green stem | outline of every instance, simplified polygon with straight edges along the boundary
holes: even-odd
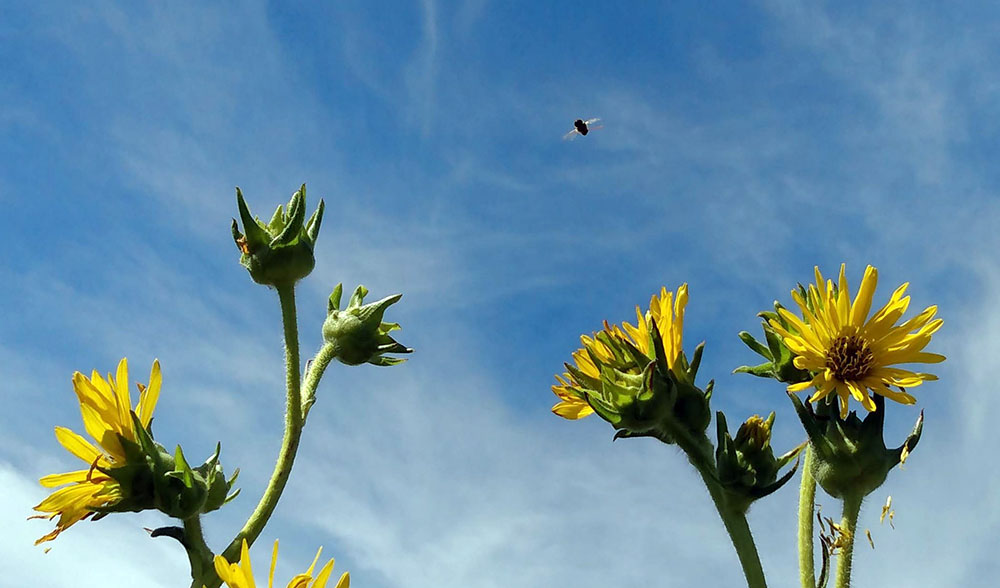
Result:
[[[766,581],[754,540],[744,513],[730,508],[724,490],[714,479],[698,468],[737,553],[741,565],[749,588],[766,588]]]
[[[711,444],[703,434],[699,440],[686,435],[677,435],[675,441],[687,455],[691,463],[700,474],[711,496],[736,551],[749,588],[766,588],[766,581],[754,540],[743,510],[732,507],[725,490],[716,479],[714,458]]]
[[[315,401],[315,396],[316,390],[326,368],[336,355],[333,344],[325,343],[317,353],[308,368],[302,388],[302,408],[303,422],[305,420],[311,407]]]
[[[194,516],[183,521],[184,529],[184,539],[183,544],[187,552],[191,569],[192,581],[191,588],[201,588],[206,579],[215,578],[214,565],[214,555],[205,543],[199,514]]]
[[[798,548],[800,575],[800,581],[802,588],[816,588],[816,583],[814,565],[814,517],[816,482],[811,473],[813,457],[813,451],[810,445],[806,445],[800,489],[798,516]]]
[[[257,539],[273,512],[288,480],[299,445],[303,424],[300,382],[299,344],[294,293],[294,285],[276,286],[281,307],[285,346],[287,396],[284,434],[278,458],[267,486],[256,508],[240,531],[222,554],[226,560],[233,562],[237,561],[244,538],[250,546]],[[221,582],[212,571],[211,582],[206,582],[207,588],[218,588]]]
[[[849,588],[851,580],[853,548],[855,541],[857,522],[862,502],[863,496],[859,494],[858,496],[848,495],[843,496],[843,518],[841,524],[841,528],[844,533],[844,543],[840,548],[838,556],[838,563],[835,588]]]

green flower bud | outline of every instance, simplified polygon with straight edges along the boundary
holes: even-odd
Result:
[[[336,358],[343,363],[349,365],[358,365],[366,362],[380,366],[389,366],[401,363],[406,359],[385,356],[389,353],[411,353],[413,350],[402,345],[394,340],[388,333],[400,329],[399,324],[382,322],[385,310],[401,298],[401,294],[390,296],[373,303],[363,304],[364,297],[369,293],[366,287],[359,285],[352,295],[346,308],[341,310],[342,284],[338,284],[329,298],[328,314],[323,324],[322,331],[324,340],[332,347]]]
[[[237,187],[237,197],[239,212],[245,234],[240,232],[238,222],[233,218],[232,229],[233,237],[241,253],[240,263],[247,269],[255,282],[268,286],[290,285],[308,275],[315,265],[314,247],[322,220],[324,205],[322,199],[309,220],[305,222],[305,200],[306,188],[304,183],[292,196],[285,211],[280,204],[267,224],[252,216],[245,202],[241,190]]]
[[[853,410],[842,420],[837,407],[825,401],[819,401],[815,412],[812,403],[804,403],[793,394],[788,394],[813,446],[812,475],[828,494],[835,498],[847,496],[866,496],[883,484],[890,470],[903,461],[916,446],[922,433],[923,411],[919,417],[912,432],[900,447],[890,450],[886,448],[883,437],[885,399],[880,395],[872,395],[877,409],[869,413],[862,422]]]
[[[113,512],[137,512],[149,509],[156,509],[172,517],[183,519],[215,510],[239,495],[239,490],[231,494],[229,492],[239,473],[238,468],[230,479],[226,479],[218,460],[220,449],[218,444],[214,454],[203,464],[195,468],[189,466],[180,447],[172,454],[154,440],[142,426],[133,412],[139,444],[120,437],[127,459],[125,466],[100,470],[119,482],[123,498],[113,506],[97,509],[100,517]]]
[[[716,468],[719,481],[726,490],[732,504],[741,512],[746,512],[751,503],[776,491],[792,477],[798,466],[798,462],[778,480],[777,475],[780,469],[798,455],[804,444],[775,459],[770,445],[771,431],[775,416],[773,411],[766,420],[756,415],[749,418],[738,429],[735,439],[730,437],[724,413],[720,411],[717,415],[717,431]]]
[[[791,384],[809,381],[813,378],[807,370],[800,369],[794,366],[794,354],[788,349],[780,335],[774,330],[769,321],[773,320],[777,321],[785,328],[793,332],[798,332],[777,311],[783,308],[779,302],[775,301],[775,312],[765,311],[757,314],[763,319],[762,327],[767,345],[762,344],[746,331],[739,332],[740,339],[752,350],[766,359],[764,363],[754,366],[742,366],[736,369],[733,373],[748,373],[759,377],[772,378],[782,382]],[[805,289],[800,283],[798,287],[805,299]]]

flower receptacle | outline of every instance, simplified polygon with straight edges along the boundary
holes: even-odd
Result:
[[[912,431],[901,446],[894,449],[887,449],[884,442],[883,433],[885,415],[885,399],[880,395],[874,395],[876,410],[867,414],[864,420],[859,419],[855,411],[851,411],[846,418],[842,418],[834,402],[818,401],[815,410],[810,402],[803,403],[796,395],[789,393],[790,398],[809,438],[813,453],[811,474],[825,491],[834,498],[843,498],[847,496],[867,496],[883,484],[890,470],[898,464],[903,462],[919,441],[923,424],[923,412],[918,418]]]

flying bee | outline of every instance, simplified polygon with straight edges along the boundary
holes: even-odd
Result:
[[[574,128],[564,135],[563,140],[571,140],[575,139],[577,135],[587,135],[590,130],[601,128],[603,126],[591,126],[600,121],[600,118],[593,118],[586,120],[580,119],[574,120]]]

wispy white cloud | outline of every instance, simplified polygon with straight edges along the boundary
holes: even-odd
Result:
[[[767,3],[777,26],[762,55],[736,64],[704,51],[694,65],[738,97],[700,101],[700,89],[607,79],[559,80],[526,80],[516,87],[463,63],[448,37],[483,24],[484,2],[470,2],[455,16],[427,0],[393,60],[371,50],[385,39],[361,16],[343,19],[342,57],[378,113],[389,110],[387,155],[352,159],[351,148],[367,144],[339,103],[293,67],[263,5],[231,10],[133,12],[108,4],[95,16],[75,12],[77,24],[41,27],[39,35],[62,42],[80,62],[93,119],[127,192],[156,205],[133,208],[60,259],[39,260],[31,270],[0,267],[1,294],[16,300],[20,315],[4,322],[5,332],[76,351],[47,354],[28,346],[0,348],[0,399],[25,419],[5,420],[3,486],[14,489],[2,521],[20,521],[42,494],[33,478],[69,463],[51,438],[51,425],[75,422],[68,371],[110,367],[125,352],[143,377],[154,354],[164,362],[167,378],[156,435],[207,450],[221,437],[225,463],[244,467],[242,498],[206,523],[216,545],[254,504],[280,433],[281,348],[273,294],[249,285],[227,231],[236,182],[264,217],[302,181],[329,205],[314,274],[299,292],[304,345],[311,349],[332,283],[366,283],[375,296],[404,291],[393,319],[403,322],[402,342],[418,347],[411,363],[390,370],[330,368],[286,499],[268,533],[282,537],[290,569],[304,569],[318,543],[367,587],[640,584],[659,576],[679,585],[704,584],[706,566],[716,586],[741,582],[730,545],[697,479],[674,450],[641,441],[609,443],[609,429],[598,422],[566,423],[548,415],[550,380],[535,382],[529,407],[510,382],[567,358],[518,348],[541,338],[575,339],[577,322],[598,325],[603,311],[627,313],[662,282],[693,281],[690,330],[710,338],[706,371],[726,372],[734,324],[782,296],[818,262],[829,272],[844,258],[857,274],[869,260],[882,266],[885,285],[912,279],[915,307],[940,301],[948,332],[934,342],[950,355],[943,381],[920,391],[929,416],[924,439],[904,472],[894,473],[885,489],[897,505],[896,532],[876,526],[877,504],[866,505],[864,523],[875,531],[877,551],[858,549],[858,577],[877,585],[987,585],[972,570],[983,569],[997,534],[996,476],[971,483],[980,444],[989,436],[989,366],[998,349],[994,259],[1000,214],[990,173],[964,160],[962,148],[996,91],[995,75],[965,76],[993,71],[982,35],[952,45],[918,11],[892,22],[801,5]],[[55,566],[67,570],[116,547],[146,520],[110,518],[69,531],[47,557],[27,550],[39,524],[8,534],[2,549],[26,562],[14,578],[26,583]],[[793,489],[786,489],[750,513],[773,586],[794,586]],[[180,584],[187,575],[175,544],[139,541],[123,546],[132,562],[157,554],[150,583]],[[746,381],[722,375],[715,403],[728,411],[770,406]],[[593,141],[564,144],[558,140],[578,108],[593,108],[608,124]],[[798,95],[792,80],[835,91],[847,106]],[[781,446],[799,442],[801,433],[788,410],[779,414]],[[181,244],[130,227],[145,210],[151,232],[172,224]],[[42,125],[45,112],[30,108],[0,124]],[[113,69],[121,100],[95,86],[105,69]],[[543,319],[524,319],[535,303],[559,310]],[[915,414],[900,410],[894,433],[907,428]],[[407,131],[421,131],[420,149],[407,148]],[[52,585],[81,585],[75,576],[53,578]],[[498,366],[495,358],[517,355],[519,364]],[[121,568],[124,577],[148,577],[138,568]]]

